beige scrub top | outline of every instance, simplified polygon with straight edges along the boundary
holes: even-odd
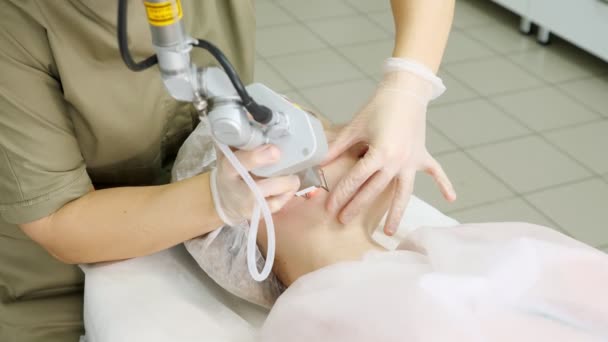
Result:
[[[167,168],[182,142],[196,124],[197,116],[189,104],[180,104],[170,98],[163,87],[156,67],[137,73],[128,70],[120,58],[116,38],[117,0],[0,0],[0,342],[76,341],[83,332],[82,315],[83,274],[76,266],[62,264],[26,236],[17,226],[46,216],[94,188],[157,184],[168,181]],[[253,71],[255,19],[251,0],[182,0],[186,31],[195,38],[205,38],[218,45],[236,67],[244,82],[250,83]],[[153,53],[149,29],[142,2],[133,0],[129,5],[128,28],[131,54],[139,61]],[[211,57],[202,50],[194,50],[192,59],[199,65],[213,64]]]

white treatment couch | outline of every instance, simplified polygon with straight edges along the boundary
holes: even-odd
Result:
[[[148,256],[120,262],[83,266],[86,275],[84,316],[86,332],[86,342],[123,342],[144,341],[148,342],[165,341],[177,342],[196,341],[249,341],[254,340],[257,328],[261,326],[267,314],[265,310],[231,295],[218,286],[201,270],[182,245]],[[412,197],[398,234],[402,236],[416,227],[425,226],[450,226],[458,223],[418,198]]]

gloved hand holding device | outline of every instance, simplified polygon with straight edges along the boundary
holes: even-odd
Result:
[[[255,201],[254,196],[239,174],[222,153],[218,153],[217,167],[211,171],[211,189],[216,210],[223,221],[232,227],[252,217]],[[260,179],[255,182],[265,198],[272,214],[279,210],[293,197],[300,187],[300,181],[297,175],[290,175],[278,177]],[[272,145],[263,145],[252,151],[239,150],[234,152],[235,155],[248,172],[256,168],[272,165],[280,159],[280,150]]]

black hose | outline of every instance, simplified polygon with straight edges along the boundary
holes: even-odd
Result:
[[[266,124],[270,122],[273,114],[270,109],[255,102],[248,93],[234,68],[227,58],[221,51],[221,50],[211,43],[205,40],[199,39],[197,43],[192,45],[207,50],[220,64],[226,73],[241,99],[243,105],[256,121],[262,124]],[[117,34],[120,54],[124,62],[129,69],[136,72],[145,70],[158,63],[157,55],[153,55],[140,62],[135,62],[130,54],[128,46],[127,25],[127,12],[128,8],[127,0],[119,0],[118,5]]]
[[[192,45],[206,50],[217,60],[224,70],[238,94],[241,99],[243,105],[256,121],[262,124],[266,124],[272,120],[272,111],[268,108],[255,102],[248,93],[245,87],[239,77],[236,71],[225,55],[221,51],[220,49],[213,44],[203,39],[198,39],[198,42]]]
[[[140,62],[135,62],[130,54],[128,46],[127,25],[127,0],[119,0],[118,5],[117,32],[118,41],[120,54],[124,62],[129,69],[136,72],[145,70],[158,63],[157,56],[153,55]]]

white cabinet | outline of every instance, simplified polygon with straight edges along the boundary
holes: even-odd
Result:
[[[553,33],[590,52],[608,61],[608,0],[491,0],[516,13],[522,17],[522,30],[526,32],[531,21],[539,26],[538,38],[540,42],[548,41],[549,33]]]
[[[540,26],[546,28],[561,37],[599,56],[608,61],[608,2],[601,0],[530,0],[529,17]]]
[[[491,0],[512,11],[521,16],[520,31],[527,34],[531,31],[532,23],[529,19],[529,14],[530,0]]]

